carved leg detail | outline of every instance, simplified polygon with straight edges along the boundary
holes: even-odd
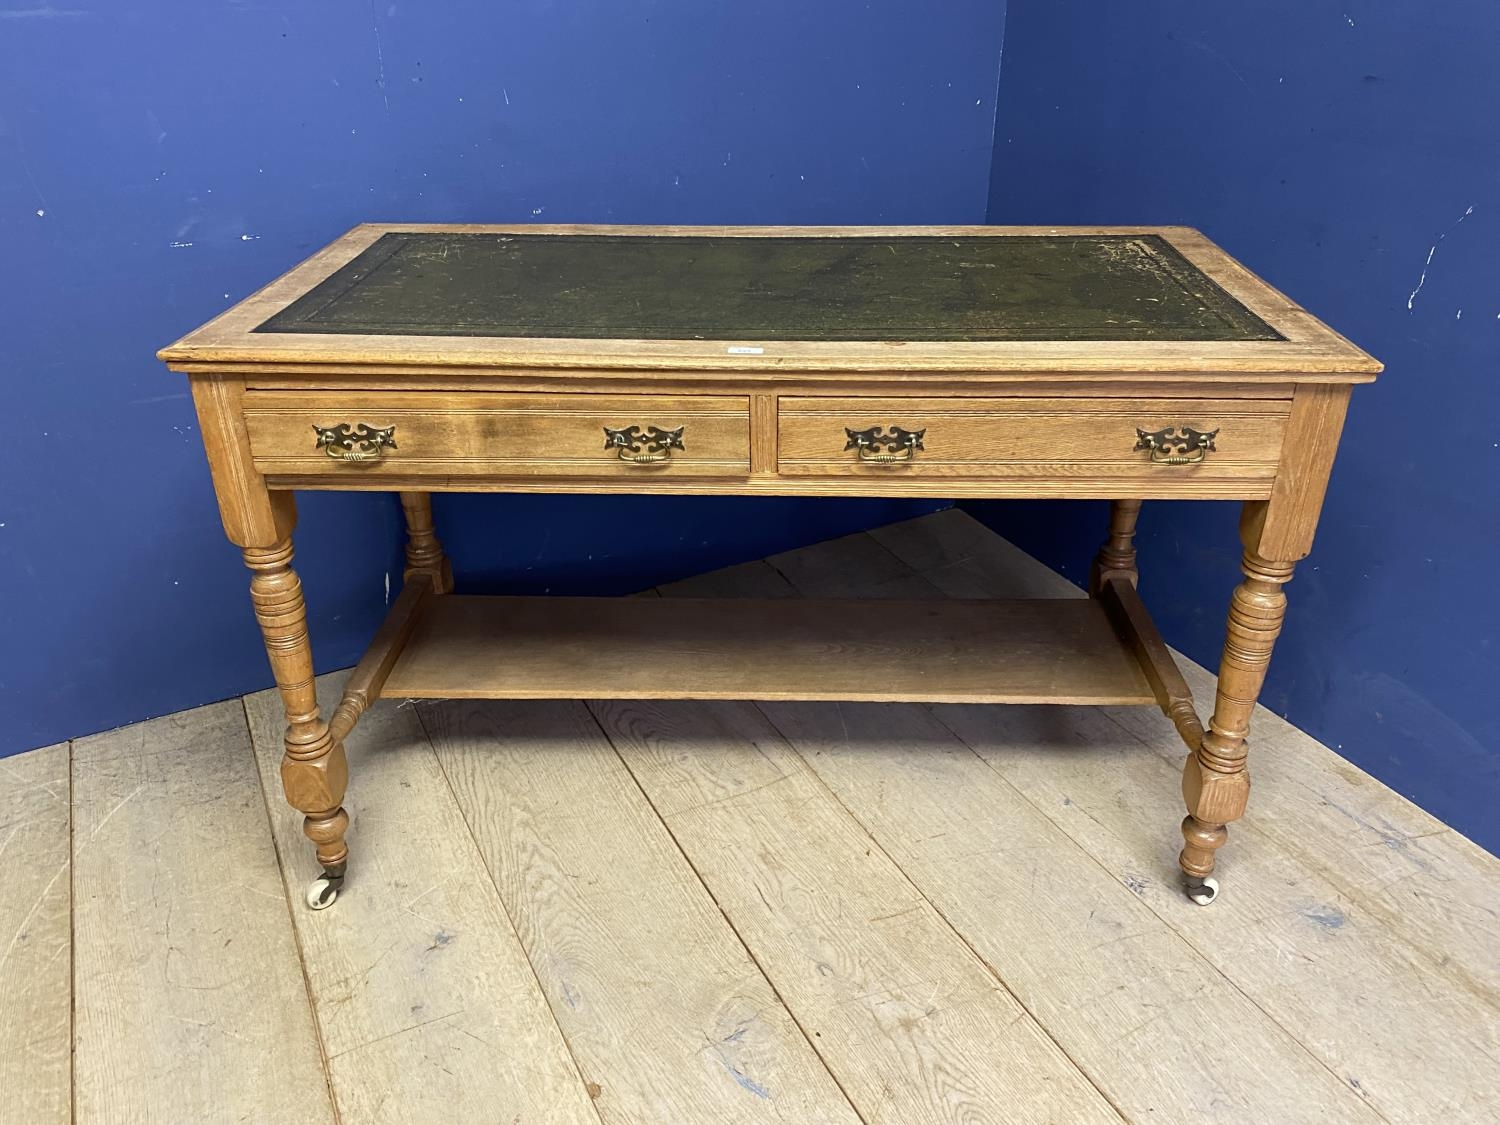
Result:
[[[400,496],[408,531],[406,554],[407,565],[404,574],[408,576],[415,572],[428,573],[432,578],[434,591],[441,594],[451,592],[453,584],[451,567],[435,534],[429,492],[402,492]]]
[[[347,764],[342,743],[334,739],[319,713],[315,690],[313,664],[300,581],[290,565],[293,554],[290,538],[268,548],[245,548],[242,555],[252,573],[251,596],[287,719],[281,775],[287,802],[305,815],[304,832],[316,846],[317,856],[325,872],[315,906],[330,905],[343,879],[348,855],[345,839],[349,816],[341,806],[347,782]]]
[[[1124,577],[1134,585],[1138,581],[1137,558],[1133,541],[1142,500],[1113,500],[1108,537],[1100,549],[1092,566],[1090,580],[1090,593],[1097,595],[1104,581],[1110,577]]]
[[[1275,641],[1283,625],[1287,603],[1283,587],[1292,577],[1295,563],[1268,561],[1247,550],[1241,565],[1246,578],[1233,592],[1213,716],[1199,748],[1186,762],[1182,789],[1189,813],[1181,826],[1185,844],[1178,863],[1189,880],[1189,896],[1201,903],[1211,902],[1218,887],[1209,877],[1215,866],[1215,852],[1227,841],[1227,824],[1243,815],[1251,788],[1247,766],[1249,722],[1263,684]]]

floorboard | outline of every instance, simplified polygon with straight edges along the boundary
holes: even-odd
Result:
[[[63,743],[0,761],[0,1015],[0,1119],[13,1112],[16,1120],[41,1125],[69,1122],[71,1110],[71,923],[69,746]]]
[[[752,1123],[756,1122],[855,1123],[859,1120],[581,702],[456,702],[422,705],[421,715],[458,800],[606,1123],[675,1122]]]
[[[1372,924],[1317,873],[1302,868],[1253,822],[1254,813],[1234,826],[1218,872],[1225,889],[1211,909],[1194,909],[1184,901],[1175,868],[1178,770],[1165,766],[1106,715],[1082,709],[1008,709],[1003,715],[962,706],[940,709],[941,720],[1080,844],[1238,988],[1390,1121],[1482,1121],[1500,1099],[1496,1011],[1480,1002],[1459,978],[1440,973],[1396,934]]]
[[[294,1121],[308,1124],[335,1121],[240,702],[231,700],[73,742],[73,879],[76,1120],[81,1123]]]
[[[346,743],[353,778],[349,793],[351,873],[345,889],[331,909],[312,912],[300,900],[317,870],[311,847],[301,833],[301,818],[280,799],[281,703],[273,691],[245,697],[257,758],[270,801],[272,822],[338,1107],[346,1123],[478,1122],[596,1123],[600,1121],[423,730],[411,709],[385,700],[367,712]],[[343,673],[318,679],[319,701],[326,715],[338,699]]]
[[[765,560],[801,597],[812,598],[848,596],[844,574],[846,566],[857,560],[865,573],[861,597],[897,599],[931,597],[931,586],[893,554],[884,558],[868,551],[869,537],[862,532],[771,556]]]
[[[922,1125],[929,1122],[1117,1121],[1116,1113],[788,747],[751,704],[616,702],[590,703],[610,739],[709,889],[861,1115],[870,1125]]]

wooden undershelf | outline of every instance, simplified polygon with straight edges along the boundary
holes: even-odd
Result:
[[[510,698],[640,698],[1048,703],[1123,705],[1156,703],[1156,697],[1129,643],[1116,632],[1103,608],[1094,600],[926,601],[487,597],[445,595],[425,600],[409,638],[379,692],[386,697]]]

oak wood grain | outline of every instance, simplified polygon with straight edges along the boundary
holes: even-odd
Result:
[[[1248,771],[1249,725],[1288,606],[1284,586],[1292,577],[1294,564],[1263,559],[1247,549],[1241,562],[1245,580],[1233,590],[1213,710],[1203,736],[1184,765],[1182,791],[1189,813],[1180,826],[1185,842],[1178,862],[1187,876],[1206,876],[1214,870],[1217,851],[1227,839],[1227,823],[1242,817],[1248,802],[1250,784]]]
[[[1168,471],[1094,471],[1089,465],[1053,465],[1009,466],[1004,476],[974,477],[969,471],[940,467],[923,475],[875,472],[830,476],[732,476],[699,478],[648,469],[591,476],[473,475],[441,473],[415,474],[397,473],[395,464],[370,475],[360,471],[308,474],[279,474],[266,480],[273,489],[359,491],[422,490],[440,492],[617,495],[759,495],[963,499],[1111,499],[1129,497],[1148,499],[1255,499],[1270,495],[1270,477],[1202,478],[1175,476]]]
[[[278,390],[454,391],[534,393],[667,394],[858,395],[889,396],[904,392],[911,377],[920,394],[948,397],[1072,397],[1290,399],[1299,382],[1318,383],[1318,376],[1284,374],[1279,380],[1271,376],[1204,382],[1187,373],[1100,372],[1074,377],[1049,372],[813,372],[785,368],[756,373],[692,369],[559,371],[553,369],[454,367],[435,373],[413,365],[392,364],[373,370],[353,364],[303,364],[251,365],[190,363],[174,365],[174,370],[233,375],[251,389]]]
[[[407,531],[406,564],[403,574],[408,581],[418,574],[427,576],[435,594],[450,593],[453,588],[452,567],[436,534],[430,494],[423,492],[403,492],[399,494]]]
[[[1089,589],[1091,596],[1098,596],[1104,583],[1109,579],[1117,577],[1132,586],[1138,581],[1137,555],[1134,544],[1136,528],[1142,506],[1142,501],[1115,499],[1111,504],[1108,535],[1096,555],[1090,568]]]
[[[256,470],[266,474],[325,474],[374,480],[411,474],[622,477],[630,480],[667,475],[742,476],[750,470],[749,400],[742,396],[700,396],[694,397],[567,395],[531,396],[443,392],[399,393],[280,392],[248,392],[243,415]],[[335,460],[317,445],[314,428],[342,424],[395,428],[396,445],[375,461],[355,462]],[[604,442],[604,429],[684,429],[682,450],[673,450],[669,461],[647,466],[625,462]]]
[[[322,869],[342,876],[348,856],[345,834],[350,819],[341,804],[348,777],[345,749],[322,718],[314,683],[314,667],[300,579],[291,566],[293,551],[289,537],[268,548],[245,548],[243,558],[252,575],[249,590],[283,708],[285,723],[281,783],[287,802],[304,814],[303,833],[314,844]],[[361,669],[361,682],[371,669]]]
[[[1246,505],[1241,524],[1241,536],[1246,546],[1262,557],[1298,561],[1310,552],[1350,399],[1350,390],[1308,385],[1295,393],[1285,435],[1284,453],[1271,496],[1266,502]]]
[[[1096,604],[1085,602],[952,603],[887,601],[875,609],[855,600],[791,604],[779,599],[756,601],[474,597],[450,595],[430,601],[381,691],[389,697],[573,698],[587,694],[616,698],[759,698],[899,700],[910,699],[1148,703],[1154,696],[1134,657]]]
[[[343,693],[329,720],[329,734],[335,741],[342,742],[364,713],[379,696],[392,668],[403,650],[420,617],[423,608],[435,594],[431,577],[421,572],[409,576],[366,651],[345,682]]]
[[[1234,401],[1079,399],[804,398],[784,396],[780,408],[779,465],[782,475],[986,478],[1080,474],[1142,481],[1177,488],[1187,496],[1198,481],[1272,480],[1280,462],[1287,406],[1273,400]],[[1149,452],[1138,449],[1140,433],[1183,426],[1217,434],[1216,447],[1199,465],[1152,464]],[[846,433],[877,426],[923,432],[923,447],[908,461],[891,466],[860,461],[857,451],[847,449]]]
[[[1158,706],[1172,722],[1190,750],[1197,750],[1205,734],[1191,691],[1177,664],[1172,652],[1165,643],[1137,593],[1133,582],[1113,576],[1104,580],[1096,596],[1121,634],[1129,643],[1155,695]]]
[[[769,394],[759,394],[751,397],[751,471],[758,474],[773,474],[777,471],[778,455],[778,396]]]
[[[244,381],[236,375],[198,375],[190,379],[190,387],[225,532],[230,541],[241,548],[269,547],[291,535],[297,517],[291,497],[271,494],[252,460],[243,413]]]

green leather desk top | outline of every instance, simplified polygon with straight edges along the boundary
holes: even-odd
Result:
[[[422,231],[385,233],[346,264],[254,329],[263,333],[591,339],[877,341],[1280,341],[1282,336],[1192,264],[1162,237],[1151,234],[1032,234],[1006,237],[889,235],[821,237],[635,236]]]

